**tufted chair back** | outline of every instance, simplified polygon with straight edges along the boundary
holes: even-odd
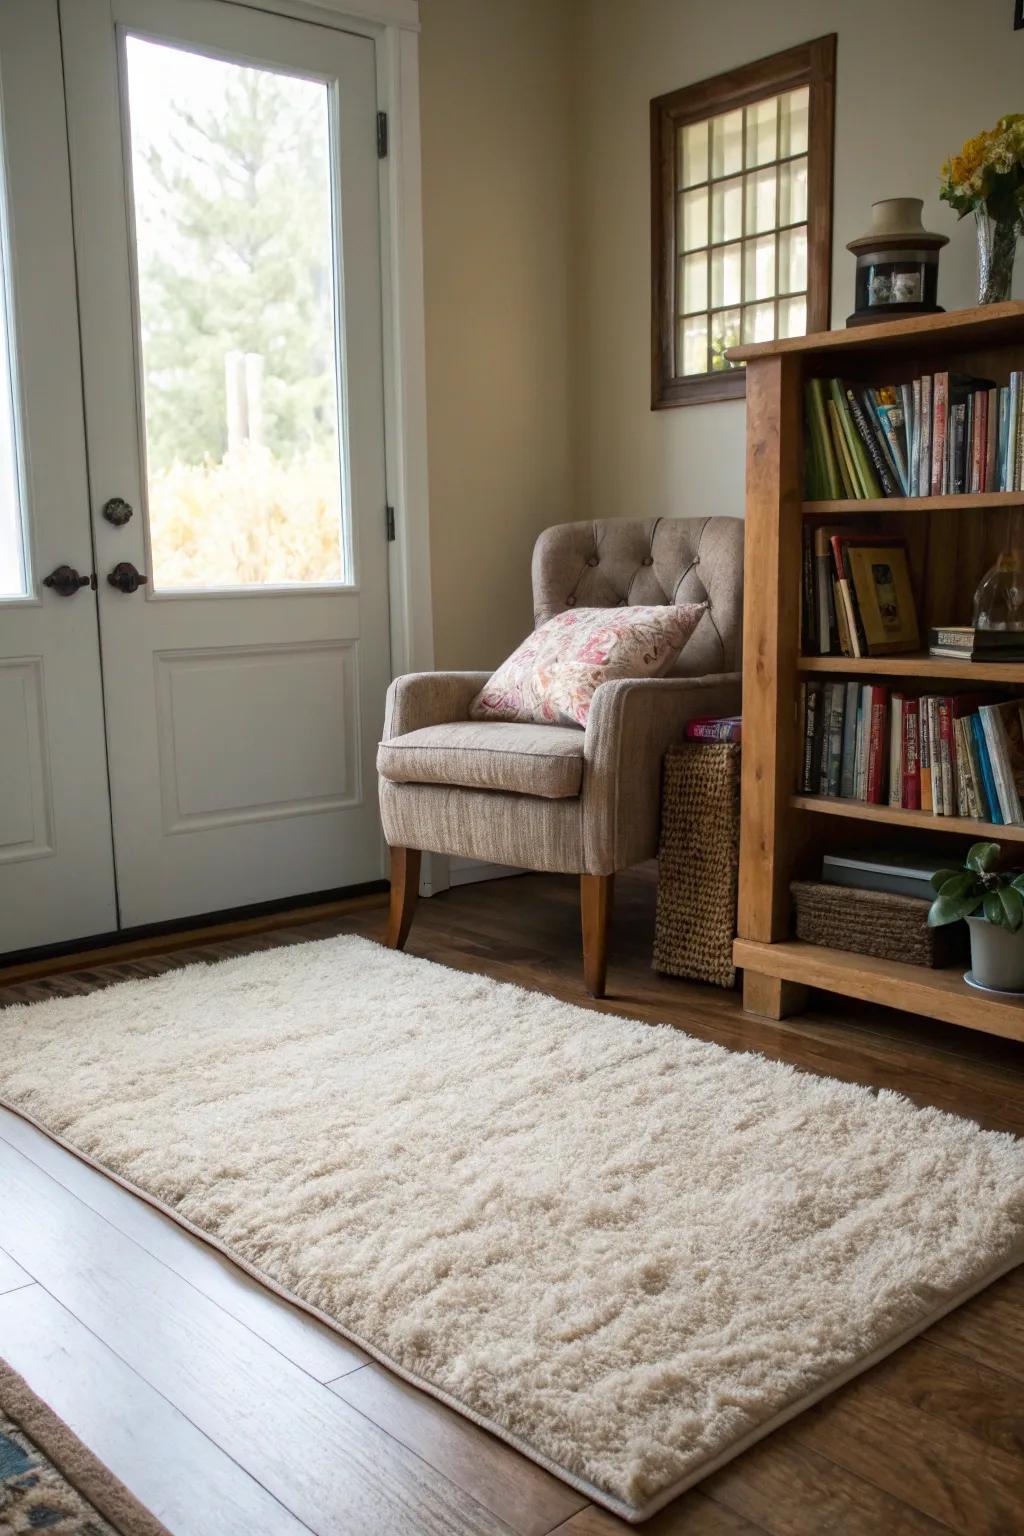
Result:
[[[567,608],[708,601],[708,608],[670,675],[698,676],[741,669],[742,645],[743,579],[743,520],[734,517],[716,516],[702,518],[584,521],[557,525],[542,532],[534,548],[532,571],[535,622],[538,626]]]

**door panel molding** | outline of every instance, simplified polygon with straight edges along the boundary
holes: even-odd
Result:
[[[0,719],[5,723],[0,738],[0,782],[4,790],[0,800],[0,862],[7,863],[54,855],[52,782],[45,719],[43,657],[5,658],[0,662]]]
[[[340,810],[363,804],[358,699],[358,643],[352,640],[276,646],[230,646],[154,653],[164,832],[170,834]],[[203,761],[188,761],[188,743],[197,741],[203,721],[207,727],[201,734]],[[268,742],[264,725],[273,707],[281,733]],[[189,685],[212,683],[205,696],[188,698]],[[249,796],[264,794],[242,802],[234,798],[233,786],[243,783]],[[230,777],[240,758],[249,764],[246,778]],[[226,767],[229,777],[222,782],[214,773]],[[290,715],[282,730],[281,712]],[[282,706],[281,688],[288,692]],[[334,775],[340,782],[324,783]]]

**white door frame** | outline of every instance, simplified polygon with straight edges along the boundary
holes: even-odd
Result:
[[[395,510],[396,541],[388,548],[392,676],[434,667],[429,532],[419,77],[419,0],[229,0],[236,4],[372,36],[376,44],[378,105],[389,117],[389,150],[380,165],[386,467],[389,503]]]

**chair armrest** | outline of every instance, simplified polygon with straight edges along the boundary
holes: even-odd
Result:
[[[685,726],[692,717],[738,715],[741,707],[741,673],[730,672],[695,678],[619,679],[600,684],[594,695],[585,732],[583,799],[584,844],[588,873],[607,874],[656,855],[658,846],[663,758],[669,746],[682,740]]]
[[[485,672],[437,672],[409,674],[396,678],[389,687],[387,694],[383,740],[387,740],[427,726],[467,720],[470,703],[492,674]]]

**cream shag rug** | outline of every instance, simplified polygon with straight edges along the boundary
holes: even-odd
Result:
[[[178,1218],[382,1360],[628,1520],[640,1520],[773,1427],[889,1351],[1024,1258],[1024,1143],[898,1097],[809,1075],[660,1028],[603,1015],[344,936],[0,1012],[0,1095],[5,1103]]]

